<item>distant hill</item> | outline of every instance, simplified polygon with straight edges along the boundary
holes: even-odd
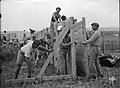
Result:
[[[100,31],[119,31],[120,29],[119,27],[102,27],[98,29],[100,29]],[[87,28],[87,30],[92,30],[92,28]]]
[[[119,27],[100,27],[102,28],[98,28],[103,31],[103,30],[106,31],[119,31],[120,29]],[[24,33],[24,31],[7,31],[7,33]],[[87,28],[87,30],[92,30],[92,28]],[[26,33],[29,33],[29,31],[26,31]],[[38,31],[37,29],[36,33]],[[3,31],[2,32],[3,34]]]

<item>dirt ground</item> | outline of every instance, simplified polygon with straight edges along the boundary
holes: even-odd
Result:
[[[4,84],[2,87],[3,88],[84,88],[85,86],[85,82],[84,84],[83,80],[76,80],[71,79],[67,80],[63,80],[49,81],[42,82],[41,84],[32,85],[28,83],[29,84],[22,84],[22,81],[20,85],[19,83],[19,86],[15,86],[14,84],[14,86],[9,84],[9,85],[5,83]],[[116,68],[117,69],[113,68],[109,70],[110,75],[113,75],[111,76],[116,78],[116,82],[114,83],[114,87],[112,87],[110,81],[108,80],[109,76],[108,73],[108,69],[106,68],[102,68],[102,71],[104,75],[104,78],[98,81],[94,82],[96,81],[92,81],[91,79],[91,83],[90,81],[89,86],[91,86],[90,88],[98,88],[96,85],[99,86],[99,88],[114,88],[119,88],[120,84],[120,69]],[[11,63],[7,63],[3,64],[2,68],[3,70],[2,76],[1,78],[3,83],[5,81],[3,80],[12,79],[13,79],[15,69],[16,65],[15,62],[9,62]],[[23,63],[22,67],[19,74],[19,78],[26,78],[27,76],[27,67],[25,63]],[[47,68],[47,69],[44,74],[47,75],[55,75],[56,68],[55,68],[51,65],[50,64]],[[39,69],[42,67],[42,63],[43,63],[45,62],[40,62],[37,67],[37,69],[33,68],[34,70],[32,71],[32,75],[33,77],[37,74],[39,73]],[[97,83],[95,82],[98,82],[99,83]]]

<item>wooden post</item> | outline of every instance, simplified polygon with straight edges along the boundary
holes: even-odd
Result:
[[[76,65],[75,52],[75,47],[73,35],[74,31],[73,29],[74,17],[70,17],[70,33],[71,37],[70,35],[72,44],[71,47],[71,51],[72,63],[72,75],[75,76],[76,76]]]
[[[87,40],[86,33],[86,28],[85,17],[82,17],[83,27],[84,39],[84,41]]]
[[[89,73],[88,62],[88,49],[86,45],[84,55],[86,58],[85,57],[86,61],[85,59],[86,65],[86,67],[87,77]],[[83,24],[82,25],[84,36],[84,41],[87,40],[86,32],[86,28],[85,17],[83,17],[82,20]]]

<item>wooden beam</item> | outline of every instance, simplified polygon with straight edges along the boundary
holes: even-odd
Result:
[[[72,26],[74,21],[74,18],[72,17],[70,17],[70,33],[71,37],[70,35],[72,44],[71,46],[71,50],[72,62],[72,75],[75,76],[76,76],[76,65],[75,52],[75,47],[73,33],[74,35],[73,27],[75,26]]]
[[[82,24],[82,26],[84,35],[83,39],[84,37],[84,41],[87,40],[86,32],[86,28],[85,17],[82,17],[83,26]],[[86,45],[84,55],[86,58],[86,62],[88,65],[88,47]],[[87,77],[89,74],[89,68],[87,67],[86,66],[87,70]]]
[[[87,40],[86,32],[86,28],[85,17],[82,17],[82,21],[83,25],[82,24],[84,36],[84,41]]]
[[[74,77],[71,75],[56,75],[54,76],[45,76],[41,78],[44,80],[53,80],[62,79],[66,79]]]
[[[40,74],[39,72],[38,76],[41,77],[46,68],[51,60],[53,55],[55,54],[53,53],[56,52],[60,45],[63,39],[67,33],[69,29],[69,23],[62,31],[57,38],[55,44],[54,45],[54,49],[53,47],[54,51],[54,52],[51,52],[49,56],[48,57],[48,58],[41,69]]]
[[[54,55],[54,51],[52,52],[51,52],[44,64],[43,67],[42,67],[40,72],[37,76],[41,77],[43,73],[47,67],[50,61],[52,60],[52,56]]]
[[[82,77],[75,77],[72,75],[58,75],[54,76],[44,76],[41,78],[39,77],[35,78],[37,77],[29,78],[17,79],[13,79],[5,80],[5,83],[9,84],[8,83],[15,85],[14,84],[14,83],[18,84],[22,82],[27,83],[32,83],[37,81],[41,82],[42,81],[52,81],[59,80],[63,80],[76,79],[76,80],[83,79],[83,80],[86,78]]]
[[[62,31],[56,39],[55,45],[54,46],[54,50],[57,50],[62,42],[62,41],[67,33],[69,29],[69,25],[68,23],[66,27],[62,29]]]

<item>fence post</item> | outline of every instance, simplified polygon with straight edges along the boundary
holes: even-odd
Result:
[[[73,26],[72,26],[74,22],[74,17],[70,17],[70,33],[71,37],[70,35],[72,44],[71,47],[71,51],[72,63],[72,75],[75,76],[76,76],[76,65],[75,52],[75,45],[73,35],[74,31],[73,30]]]
[[[86,77],[88,77],[89,73],[88,62],[88,49],[86,45],[84,55],[86,58],[85,63],[86,61],[86,68],[85,66],[87,75]],[[85,17],[82,17],[82,21],[83,25],[82,23],[83,32],[84,36],[83,34],[84,38],[84,41],[87,40],[86,29]]]

